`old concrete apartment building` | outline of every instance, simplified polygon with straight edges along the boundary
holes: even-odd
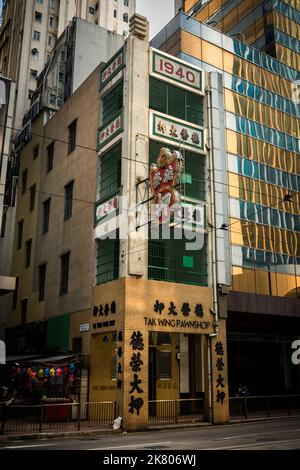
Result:
[[[93,263],[92,239],[97,167],[98,162],[95,144],[99,112],[99,66],[50,120],[46,120],[47,108],[42,109],[32,124],[32,139],[22,150],[20,163],[21,187],[18,193],[16,213],[16,227],[14,239],[12,271],[17,281],[17,287],[11,299],[10,309],[7,319],[7,330],[6,341],[8,353],[27,351],[69,351],[84,352],[89,351],[88,338],[84,338],[83,344],[78,347],[79,325],[78,315],[81,322],[90,316],[92,307]],[[89,362],[82,360],[83,375]]]
[[[135,0],[119,0],[114,2],[107,0],[94,1],[88,0],[27,0],[21,2],[17,0],[7,0],[3,2],[2,23],[0,34],[0,70],[3,75],[9,77],[17,83],[17,96],[14,126],[20,129],[24,114],[28,111],[32,95],[36,88],[36,79],[50,58],[57,39],[64,31],[66,27],[74,17],[80,18],[114,33],[126,36],[129,28],[128,19],[135,10]]]
[[[1,273],[10,277],[12,245],[15,217],[14,196],[16,192],[19,172],[19,142],[30,138],[31,119],[38,111],[41,99],[54,111],[58,109],[67,97],[75,91],[101,60],[106,60],[121,44],[128,33],[128,18],[135,9],[135,0],[113,2],[106,0],[95,2],[78,0],[6,0],[2,5],[2,21],[0,33],[0,73],[14,82],[15,91],[9,95],[12,100],[10,121],[6,136],[10,143],[8,132],[14,134],[14,145],[9,144],[5,158],[5,163],[1,167],[2,194],[0,216],[1,233],[0,244],[0,259]],[[5,296],[0,299],[0,324],[4,323],[7,307],[7,300]]]

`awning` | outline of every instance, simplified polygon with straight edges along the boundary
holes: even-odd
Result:
[[[26,361],[27,362],[35,359],[40,357],[41,356],[36,354],[34,355],[23,355],[7,356],[6,358],[6,362],[9,363],[15,363],[22,362]]]
[[[77,356],[73,354],[69,354],[67,355],[61,355],[46,357],[42,357],[35,359],[34,359],[30,362],[34,363],[45,364],[51,365],[56,364],[77,362],[79,361],[78,356]]]
[[[68,364],[74,362],[79,362],[79,359],[77,355],[71,353],[67,354],[53,355],[49,356],[40,354],[39,355],[35,354],[29,355],[21,355],[9,356],[5,359],[7,364],[42,364],[49,365],[64,364]]]

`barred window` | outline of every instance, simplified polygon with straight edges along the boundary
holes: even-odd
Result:
[[[105,200],[112,196],[118,192],[121,184],[121,156],[122,148],[121,143],[110,149],[110,150],[100,158],[100,200]]]
[[[113,90],[103,97],[102,112],[102,118],[103,124],[109,123],[123,108],[123,82],[120,82]]]
[[[112,239],[98,240],[97,243],[96,271],[96,283],[99,284],[107,282],[119,278],[119,245],[118,232],[116,240]]]
[[[154,78],[150,78],[150,108],[156,111],[158,111],[201,126],[204,126],[204,118],[203,97],[199,95]]]
[[[171,371],[171,352],[169,351],[157,351],[157,379],[171,379],[172,374]]]

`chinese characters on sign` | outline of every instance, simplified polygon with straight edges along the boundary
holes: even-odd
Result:
[[[98,139],[97,146],[98,150],[99,150],[111,140],[117,136],[117,135],[123,131],[123,113],[122,113],[118,116],[112,121],[107,125],[101,127],[98,131]]]
[[[218,356],[216,360],[216,367],[219,372],[217,379],[216,387],[217,391],[216,400],[217,402],[222,404],[223,405],[226,395],[224,390],[225,386],[224,382],[225,378],[221,375],[225,365],[223,359],[224,354],[224,350],[223,343],[219,341],[219,342],[216,343],[215,347],[215,351]]]
[[[123,355],[123,350],[122,346],[119,346],[117,352],[118,358],[117,374],[122,376],[123,372],[122,363],[121,364],[121,359]],[[120,390],[122,389],[123,381],[120,377],[118,377],[117,382],[117,386],[118,390]],[[121,330],[118,334],[118,342],[121,343],[122,343],[123,339],[123,335]]]
[[[144,399],[140,396],[144,391],[142,387],[142,381],[139,377],[138,372],[141,372],[143,364],[142,358],[140,352],[133,352],[131,359],[130,366],[133,373],[133,379],[130,383],[131,389],[129,390],[130,398],[129,408],[129,412],[133,414],[136,412],[138,416],[141,408],[144,404]],[[132,347],[132,351],[143,351],[144,347],[143,334],[139,331],[134,331],[131,337],[130,347]]]
[[[98,306],[94,306],[93,309],[93,316],[97,318],[98,317],[103,317],[102,322],[94,323],[93,325],[93,329],[106,328],[115,326],[115,320],[109,320],[109,318],[104,318],[109,316],[109,314],[115,315],[116,313],[116,302],[112,300],[111,304],[101,304]]]
[[[165,308],[165,304],[163,303],[158,300],[156,300],[156,302],[153,307],[154,312],[160,314],[164,313]],[[191,314],[192,310],[190,304],[186,302],[182,304],[181,309],[182,314],[187,317]],[[171,301],[169,306],[168,309],[168,315],[172,315],[177,316],[178,314],[176,305]],[[203,307],[201,304],[197,304],[194,309],[194,312],[197,317],[203,317]]]
[[[200,91],[203,92],[203,82],[202,71],[193,67],[189,64],[182,61],[177,60],[170,56],[163,54],[160,52],[153,50],[152,53],[152,73],[156,75],[157,73],[162,79],[166,78],[173,81],[177,84],[180,83],[187,86]]]
[[[153,307],[154,312],[160,316],[156,317],[144,317],[144,322],[146,327],[156,327],[179,328],[186,328],[190,330],[208,330],[211,326],[211,322],[203,319],[204,311],[202,304],[192,305],[186,301],[180,305],[176,305],[173,301],[166,305],[164,303],[157,299]],[[181,313],[185,320],[177,316]]]
[[[114,314],[116,314],[116,303],[114,300],[109,306],[108,302],[107,304],[100,304],[98,308],[98,306],[94,306],[93,311],[93,316],[97,317],[98,316],[108,316],[109,313]]]
[[[153,137],[157,138],[166,139],[172,142],[176,142],[176,143],[188,148],[197,149],[202,152],[204,152],[204,129],[202,128],[196,127],[170,119],[164,116],[151,111],[150,127],[150,131]]]
[[[117,55],[112,58],[108,63],[101,73],[101,88],[105,85],[121,70],[124,65],[124,51],[122,47],[122,50],[117,53]]]
[[[115,197],[97,206],[96,211],[96,223],[97,223],[102,219],[107,216],[113,213],[118,209],[119,205],[119,196],[115,196]]]

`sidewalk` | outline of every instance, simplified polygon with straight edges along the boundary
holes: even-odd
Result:
[[[12,433],[1,435],[0,433],[0,443],[3,442],[19,440],[31,440],[35,439],[39,440],[55,438],[66,438],[95,436],[121,434],[124,432],[120,429],[118,430],[98,428],[100,429],[95,429],[76,431],[58,431],[44,432]],[[170,424],[150,426],[147,432],[164,430],[171,429],[169,430],[184,428],[201,428],[214,426],[210,423],[206,422],[197,422],[195,423],[188,423]],[[222,426],[226,426],[238,424],[246,424],[252,422],[258,422],[285,419],[298,419],[300,416],[292,416],[263,417],[259,417],[246,419],[239,419],[231,420],[226,424],[222,424]]]

